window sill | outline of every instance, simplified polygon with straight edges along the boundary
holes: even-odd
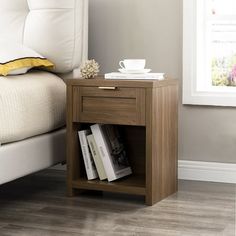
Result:
[[[200,105],[219,106],[232,107],[236,107],[236,88],[232,89],[233,88],[228,88],[226,92],[226,90],[221,90],[217,88],[210,91],[200,91],[202,92],[197,91],[193,92],[189,91],[189,92],[185,90],[183,94],[183,104],[188,105]]]

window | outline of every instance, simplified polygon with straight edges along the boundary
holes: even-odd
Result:
[[[211,105],[232,106],[236,106],[236,0],[184,0],[183,10],[184,14],[183,21],[183,28],[184,32],[183,37],[183,103],[186,104]]]

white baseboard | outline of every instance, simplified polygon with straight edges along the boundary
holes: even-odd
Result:
[[[236,184],[236,164],[221,163],[211,162],[189,161],[183,160],[179,160],[178,163],[178,175],[179,179],[188,180],[204,181],[217,182],[228,183],[232,183]],[[52,167],[53,169],[60,170],[66,170],[66,165],[59,165]]]
[[[178,173],[179,179],[190,180],[206,181],[215,182],[232,183],[236,184],[236,164],[223,163],[209,162],[191,161],[179,160],[178,165]]]

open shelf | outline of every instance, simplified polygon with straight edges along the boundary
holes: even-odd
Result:
[[[97,179],[95,180],[87,180],[86,177],[78,179],[73,181],[72,186],[75,188],[89,190],[109,191],[110,192],[125,193],[130,194],[141,195],[145,196],[146,192],[145,185],[145,177],[141,175],[131,175],[124,178],[111,182],[106,181],[101,181]]]
[[[78,161],[79,173],[72,183],[72,187],[77,189],[92,190],[97,190],[102,191],[122,193],[139,195],[146,196],[146,191],[145,156],[145,145],[146,147],[145,138],[145,134],[146,130],[145,127],[140,126],[118,125],[117,126],[122,136],[126,151],[128,160],[132,170],[132,174],[128,176],[109,182],[107,180],[101,181],[99,179],[93,180],[87,180],[84,163],[82,156],[81,148],[78,140],[78,152],[80,157]],[[79,126],[75,124],[76,129],[79,130],[87,129],[93,124],[89,123],[80,122]]]

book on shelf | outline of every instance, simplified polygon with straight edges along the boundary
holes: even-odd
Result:
[[[91,134],[87,136],[87,138],[90,150],[93,157],[98,174],[100,180],[104,180],[108,178],[107,177],[103,164],[102,160],[99,153],[97,145],[94,138],[93,134]]]
[[[99,153],[101,157],[107,177],[109,182],[123,177],[132,174],[132,171],[127,158],[123,143],[122,144],[121,137],[116,126],[103,124],[104,125],[98,124],[96,124],[91,126],[92,133],[93,135],[98,148]]]
[[[132,79],[136,80],[143,79],[158,80],[162,80],[166,77],[164,77],[164,73],[153,73],[137,74],[129,74],[117,72],[111,72],[113,73],[109,73],[105,74],[105,79],[128,79],[126,80]]]
[[[88,180],[90,180],[98,178],[98,175],[93,158],[88,145],[87,136],[92,133],[91,132],[90,130],[83,130],[78,132],[80,144],[81,146],[82,154],[84,162],[86,172]]]

